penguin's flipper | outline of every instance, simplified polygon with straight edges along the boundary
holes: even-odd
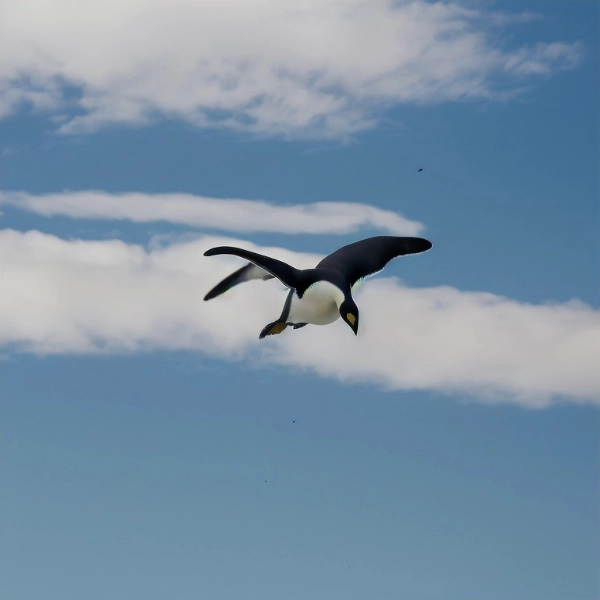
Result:
[[[267,336],[272,335],[276,335],[282,333],[287,327],[287,323],[280,321],[276,321],[271,323],[264,327],[259,336],[259,339],[262,339]]]
[[[317,268],[335,269],[343,273],[351,286],[362,278],[375,274],[382,270],[390,260],[399,256],[424,252],[430,249],[433,245],[427,239],[413,237],[378,236],[369,238],[344,246],[326,257],[318,264]]]
[[[234,255],[247,260],[259,267],[281,281],[284,285],[290,288],[296,289],[299,282],[299,270],[284,262],[276,259],[236,247],[223,246],[209,249],[204,254],[205,256],[224,255]]]
[[[224,279],[213,288],[205,295],[204,300],[207,301],[219,296],[233,287],[247,281],[260,279],[265,280],[271,279],[274,277],[269,273],[252,263],[248,263],[247,265],[239,269]]]

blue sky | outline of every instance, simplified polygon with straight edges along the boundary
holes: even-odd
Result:
[[[130,3],[6,2],[2,5],[0,248],[2,257],[0,330],[2,383],[1,457],[2,597],[20,599],[357,599],[368,598],[586,600],[598,597],[599,521],[599,181],[598,4],[591,2],[457,3],[322,2],[296,3],[250,1],[234,3]],[[379,234],[422,235],[434,243],[431,252],[395,261],[356,292],[362,326],[356,339],[342,321],[257,340],[262,327],[279,315],[285,292],[277,282],[252,282],[206,304],[205,292],[242,263],[233,257],[203,258],[204,250],[225,240],[306,267],[345,243]]]

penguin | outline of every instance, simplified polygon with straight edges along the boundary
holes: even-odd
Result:
[[[327,325],[341,317],[354,333],[358,335],[359,315],[358,308],[352,296],[352,288],[358,281],[382,271],[389,261],[399,256],[422,253],[430,249],[433,243],[425,239],[413,237],[377,236],[364,239],[342,247],[320,261],[315,268],[302,270],[276,259],[237,247],[223,246],[212,248],[205,252],[203,256],[234,255],[250,262],[226,278],[209,291],[204,298],[205,301],[212,299],[239,284],[249,280],[278,278],[289,290],[281,315],[277,320],[265,326],[258,338],[279,334],[289,326],[296,330],[309,324]]]

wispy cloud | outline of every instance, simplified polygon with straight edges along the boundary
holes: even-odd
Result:
[[[355,231],[362,227],[371,227],[394,234],[413,236],[418,234],[425,228],[421,223],[404,218],[401,214],[358,203],[329,202],[284,206],[260,200],[213,198],[176,193],[162,194],[127,193],[117,194],[94,190],[37,195],[24,192],[0,192],[0,205],[10,205],[45,216],[61,215],[76,218],[115,220],[130,220],[136,222],[164,221],[188,226],[239,232],[275,232],[289,234],[307,233],[322,234],[343,234]]]
[[[272,248],[259,248],[243,241],[210,237],[147,249],[117,241],[68,241],[36,231],[0,231],[2,262],[0,340],[4,346],[20,352],[55,353],[137,352],[155,348],[192,350],[223,357],[282,364],[350,382],[368,382],[392,390],[418,389],[469,395],[477,400],[513,402],[528,407],[542,407],[556,400],[600,404],[600,376],[596,365],[600,349],[600,312],[576,300],[559,304],[530,305],[487,293],[463,291],[449,287],[409,289],[396,279],[380,277],[369,281],[357,294],[362,327],[356,339],[341,320],[327,327],[309,327],[260,341],[256,338],[264,325],[279,315],[285,295],[277,281],[248,283],[224,297],[208,302],[201,301],[207,290],[241,263],[232,257],[206,259],[201,253],[210,246],[229,243],[268,253],[302,268],[313,266],[320,257]],[[401,273],[402,259],[389,266],[389,274]]]
[[[535,15],[472,10],[447,2],[364,0],[301,2],[257,0],[206,2],[74,2],[67,0],[4,0],[2,10],[3,59],[0,69],[0,116],[10,114],[25,103],[65,119],[59,129],[65,133],[90,132],[112,123],[144,125],[158,118],[180,118],[199,127],[221,127],[258,134],[288,137],[341,138],[375,126],[382,109],[401,103],[423,103],[508,97],[516,81],[574,66],[582,57],[580,43],[557,40],[532,46],[500,47],[494,26],[525,26]]]

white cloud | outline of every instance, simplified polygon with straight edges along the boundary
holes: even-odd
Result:
[[[571,68],[579,62],[581,49],[578,45],[569,45],[560,43],[543,44],[539,43],[531,48],[523,48],[513,54],[507,62],[505,66],[506,70],[520,76],[539,75],[548,75],[554,70]]]
[[[532,20],[530,13],[504,15],[485,9],[469,10],[448,2],[394,2],[390,0],[316,0],[296,3],[285,0],[246,0],[209,2],[179,1],[74,2],[70,0],[4,0],[2,7],[2,62],[0,66],[0,116],[12,113],[24,102],[61,115],[76,109],[61,127],[61,132],[90,132],[110,123],[146,124],[159,116],[181,118],[200,127],[224,127],[263,135],[338,138],[372,127],[383,108],[405,102],[419,103],[508,96],[512,80],[571,67],[581,59],[581,44],[558,41],[508,49],[500,47],[492,28]],[[64,93],[68,86],[78,89],[79,94]]]
[[[163,221],[191,226],[241,232],[276,232],[290,234],[303,233],[326,234],[343,234],[355,231],[361,227],[371,227],[399,235],[415,236],[425,228],[421,223],[408,220],[398,213],[359,203],[327,202],[284,206],[256,200],[213,198],[179,193],[157,194],[131,193],[113,194],[103,191],[87,190],[83,191],[36,195],[25,192],[0,192],[0,204],[10,205],[45,216],[61,215],[76,218],[115,220],[129,220],[137,222]]]
[[[156,243],[151,250],[117,241],[68,241],[36,231],[24,233],[4,229],[0,234],[2,261],[0,343],[23,352],[53,353],[136,352],[154,348],[195,350],[210,355],[283,364],[346,381],[370,382],[391,390],[421,389],[464,394],[483,401],[507,401],[530,407],[544,406],[556,400],[600,404],[600,375],[597,368],[600,346],[600,312],[576,300],[560,304],[531,305],[486,293],[465,292],[449,287],[409,289],[396,279],[380,277],[369,281],[356,295],[361,314],[361,329],[356,339],[341,320],[327,327],[310,327],[258,341],[258,334],[264,325],[279,316],[285,295],[278,282],[250,282],[223,297],[207,302],[201,301],[207,290],[241,264],[237,258],[202,257],[204,249],[224,242],[272,254],[301,268],[313,266],[320,257],[271,248],[258,248],[246,242],[209,236],[164,247]],[[401,272],[402,260],[420,260],[418,256],[398,260],[388,267],[388,273]]]

